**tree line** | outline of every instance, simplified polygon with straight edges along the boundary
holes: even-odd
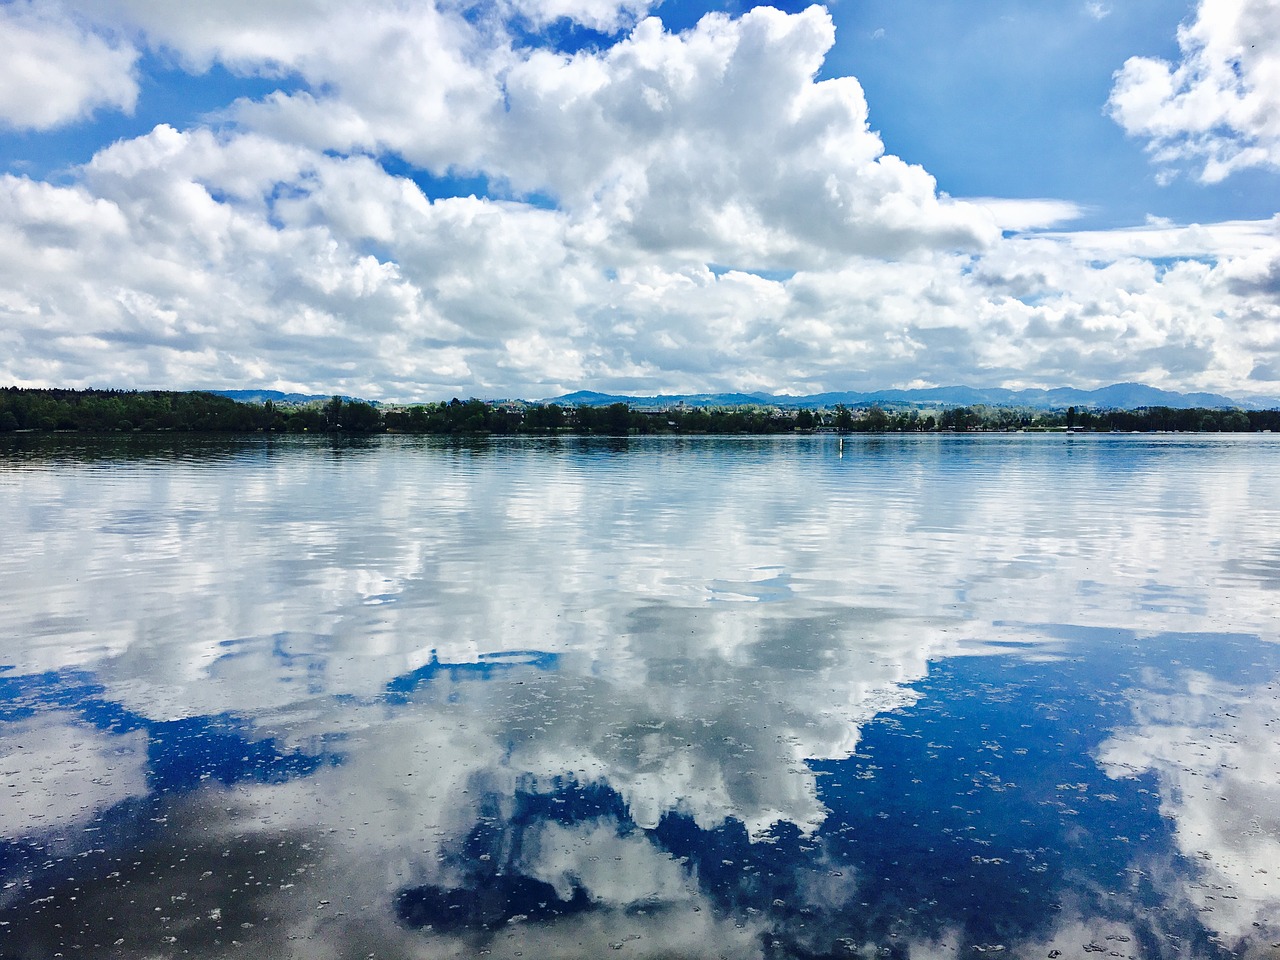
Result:
[[[957,432],[1035,430],[1229,432],[1280,431],[1280,410],[1251,411],[1224,409],[1151,407],[1134,410],[1059,410],[975,406],[933,410],[835,407],[821,410],[750,407],[698,408],[681,406],[661,411],[634,409],[622,402],[600,407],[488,402],[475,399],[387,407],[336,396],[326,401],[302,405],[242,402],[210,392],[35,389],[0,388],[0,433],[17,431],[282,433],[535,434],[631,435],[670,434],[776,434],[817,431],[856,432]]]

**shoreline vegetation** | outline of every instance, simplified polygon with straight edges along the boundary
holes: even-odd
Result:
[[[1046,410],[1021,407],[971,406],[943,408],[873,405],[812,410],[770,406],[634,408],[627,404],[565,406],[514,401],[453,400],[426,404],[382,405],[337,396],[301,404],[240,401],[212,392],[43,389],[0,388],[0,435],[19,432],[144,433],[183,432],[214,433],[290,433],[480,435],[573,435],[748,434],[934,432],[1280,432],[1280,410],[1145,407],[1131,410],[1078,409]]]

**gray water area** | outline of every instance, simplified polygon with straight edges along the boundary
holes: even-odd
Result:
[[[13,439],[0,449],[0,957],[452,958],[457,957],[1280,957],[1280,436],[988,436],[444,440]]]

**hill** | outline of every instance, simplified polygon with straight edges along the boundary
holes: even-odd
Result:
[[[974,388],[961,385],[910,390],[895,389],[867,392],[848,391],[823,393],[803,396],[731,393],[637,396],[612,395],[591,391],[579,391],[540,401],[565,406],[604,406],[621,402],[636,408],[669,408],[682,404],[689,407],[771,406],[808,409],[831,408],[840,403],[852,408],[878,406],[933,408],[968,406],[1024,407],[1036,409],[1063,409],[1070,406],[1098,410],[1130,410],[1152,407],[1226,409],[1270,409],[1280,406],[1280,398],[1268,397],[1233,398],[1213,393],[1183,393],[1164,390],[1136,383],[1122,383],[1091,390],[1072,388],[1013,390],[998,388]]]

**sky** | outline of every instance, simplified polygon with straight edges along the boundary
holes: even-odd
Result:
[[[1089,388],[1125,381],[1238,396],[1280,396],[1280,0],[832,0],[828,6],[682,0],[243,0],[182,4],[158,0],[0,0],[0,385],[162,389],[273,389],[393,401],[555,396],[578,388],[633,395],[734,391],[793,394],[949,385]]]

